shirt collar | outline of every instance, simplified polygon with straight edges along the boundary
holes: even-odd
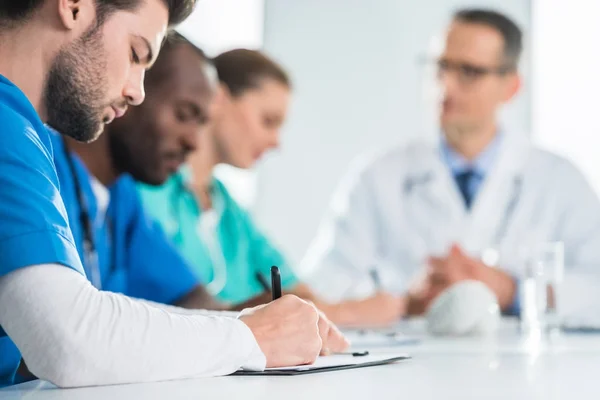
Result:
[[[440,148],[443,160],[450,169],[453,175],[459,174],[471,169],[478,175],[482,177],[486,176],[491,169],[497,157],[502,139],[503,135],[500,131],[488,145],[474,160],[469,161],[451,147],[443,134],[442,136]]]
[[[104,219],[110,202],[110,193],[109,189],[105,186],[96,178],[92,175],[90,175],[90,182],[94,195],[96,199],[98,211],[100,218]]]
[[[221,186],[217,179],[213,175],[210,187],[211,198],[213,207],[216,212],[219,220],[223,213],[225,206],[225,201]],[[175,175],[179,181],[181,186],[181,190],[194,194],[192,187],[193,183],[193,170],[188,164],[184,164]],[[202,215],[204,213],[200,211]]]

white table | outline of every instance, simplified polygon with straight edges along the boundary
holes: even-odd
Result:
[[[227,377],[107,387],[60,390],[47,383],[36,381],[0,390],[0,399],[108,399],[112,400],[147,399],[241,399],[245,400],[286,399],[461,399],[600,399],[600,336],[569,334],[549,341],[526,340],[515,333],[514,323],[506,322],[498,337],[485,339],[471,338],[432,338],[424,336],[419,323],[407,327],[412,333],[423,337],[422,343],[394,348],[373,348],[370,352],[410,352],[414,359],[388,366],[293,377]]]

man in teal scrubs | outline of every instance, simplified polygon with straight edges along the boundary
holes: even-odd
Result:
[[[144,382],[229,374],[240,368],[262,369],[267,366],[296,365],[303,360],[314,360],[324,345],[340,352],[346,346],[335,344],[340,337],[312,306],[291,295],[236,318],[187,314],[95,289],[86,277],[69,224],[54,162],[54,149],[46,123],[57,128],[65,135],[84,142],[96,139],[105,125],[124,113],[127,105],[139,105],[144,99],[143,81],[146,69],[154,63],[169,24],[180,22],[192,11],[195,0],[30,0],[0,2],[0,216],[0,386],[14,383],[21,355],[32,373],[59,386],[72,387]]]

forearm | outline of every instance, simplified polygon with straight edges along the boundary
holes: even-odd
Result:
[[[314,303],[316,307],[324,313],[330,321],[337,325],[348,327],[371,326],[369,327],[382,326],[386,326],[396,322],[406,313],[406,297],[394,295],[384,292],[378,292],[371,296],[361,299],[351,300],[347,300],[335,303],[327,302],[315,295],[306,284],[298,284],[291,292],[296,295]]]
[[[311,302],[329,318],[333,323],[342,325],[351,323],[354,318],[354,314],[349,306],[351,302],[348,301],[337,303],[328,302],[316,295],[314,293],[307,284],[301,283],[293,287],[290,291],[290,293]]]
[[[218,301],[208,293],[204,287],[199,285],[194,288],[190,293],[175,302],[175,306],[181,308],[195,310],[208,310],[223,311],[230,310],[231,306]]]
[[[351,301],[345,301],[345,302],[334,304],[319,302],[315,303],[315,306],[319,309],[334,323],[341,326],[349,326],[356,325],[359,321],[358,310],[353,306]]]
[[[294,295],[303,299],[315,303],[318,309],[320,304],[324,304],[317,300],[316,296],[310,290],[307,285],[300,283],[291,288],[284,290],[285,294],[290,294]],[[246,308],[250,308],[261,305],[266,304],[272,301],[272,294],[269,292],[264,292],[259,295],[244,302],[233,306],[229,309],[240,311]]]
[[[263,368],[265,361],[251,332],[241,321],[230,318],[180,315],[116,294],[97,291],[84,277],[69,269],[58,265],[43,265],[18,270],[0,279],[0,323],[20,350],[31,372],[36,376],[63,387],[132,383],[229,374],[248,363],[255,368]]]

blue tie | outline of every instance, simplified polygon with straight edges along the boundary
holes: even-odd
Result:
[[[472,202],[474,194],[471,190],[470,186],[472,181],[476,177],[476,173],[473,169],[469,169],[455,175],[455,179],[460,192],[462,195],[467,209],[470,209]]]

